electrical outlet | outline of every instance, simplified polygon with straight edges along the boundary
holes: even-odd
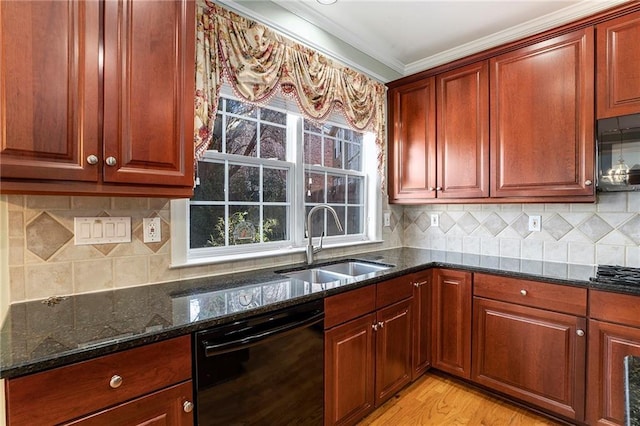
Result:
[[[385,227],[390,227],[390,223],[391,215],[389,212],[385,212],[383,215],[383,223]]]
[[[161,220],[158,216],[153,218],[143,218],[143,243],[161,242]]]
[[[439,215],[435,213],[434,213],[430,215],[431,225],[431,226],[435,227],[439,227]]]
[[[530,215],[529,217],[528,226],[528,230],[532,232],[540,232],[541,230],[541,216],[539,215]]]

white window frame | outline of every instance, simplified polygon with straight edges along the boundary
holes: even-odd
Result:
[[[290,221],[289,240],[233,246],[190,249],[189,244],[189,216],[190,204],[189,199],[171,200],[171,264],[175,267],[226,262],[231,261],[291,254],[304,252],[308,241],[305,235],[305,195],[306,191],[305,172],[310,168],[315,172],[327,171],[331,174],[338,170],[344,175],[350,175],[348,170],[336,169],[319,166],[305,166],[303,155],[303,117],[292,110],[293,103],[282,97],[274,97],[267,107],[285,112],[287,116],[287,161],[250,157],[206,151],[205,158],[216,160],[227,160],[235,164],[260,165],[272,165],[276,167],[289,169],[288,199],[290,203],[289,217]],[[375,144],[375,135],[371,133],[364,133],[361,149],[362,172],[350,173],[359,176],[364,176],[363,213],[363,233],[324,237],[323,244],[325,248],[349,246],[381,242],[382,229],[381,220],[381,198],[380,181],[377,171],[377,150]],[[327,124],[349,128],[343,118],[335,114]],[[232,94],[231,89],[225,85],[221,91],[221,96],[235,100],[243,101]],[[313,235],[314,244],[318,244],[320,235]],[[327,220],[334,220],[329,216],[325,216]]]

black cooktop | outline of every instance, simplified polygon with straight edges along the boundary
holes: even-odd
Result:
[[[590,279],[592,281],[605,284],[630,285],[635,285],[640,286],[640,268],[618,266],[612,265],[598,265],[596,277]]]

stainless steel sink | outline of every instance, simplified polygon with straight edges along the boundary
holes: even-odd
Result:
[[[313,283],[326,283],[344,280],[345,279],[351,278],[351,276],[334,272],[329,271],[322,269],[316,268],[312,268],[314,269],[309,269],[287,272],[281,274],[290,278],[298,279],[306,282]]]
[[[347,261],[343,262],[321,266],[321,270],[335,272],[351,276],[353,277],[389,269],[392,266],[385,265],[368,263],[359,261]]]

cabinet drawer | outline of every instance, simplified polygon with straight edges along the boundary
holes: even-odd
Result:
[[[191,366],[190,335],[156,343],[31,375],[8,380],[6,384],[8,423],[14,425],[24,425],[60,423],[114,405],[191,378]],[[123,379],[117,388],[111,386],[114,376],[119,376]]]
[[[510,302],[533,307],[585,316],[587,303],[587,289],[521,279],[481,274],[474,274],[474,295],[482,297]]]
[[[593,319],[597,319],[636,327],[640,327],[640,296],[614,293],[603,291],[592,290],[589,294],[589,316]]]
[[[397,302],[412,296],[413,292],[413,282],[410,275],[408,275],[382,282],[377,284],[376,304],[376,308],[381,308]]]
[[[376,304],[376,286],[371,285],[326,298],[324,302],[325,314],[325,330],[334,326],[348,321],[370,312],[374,311]]]

